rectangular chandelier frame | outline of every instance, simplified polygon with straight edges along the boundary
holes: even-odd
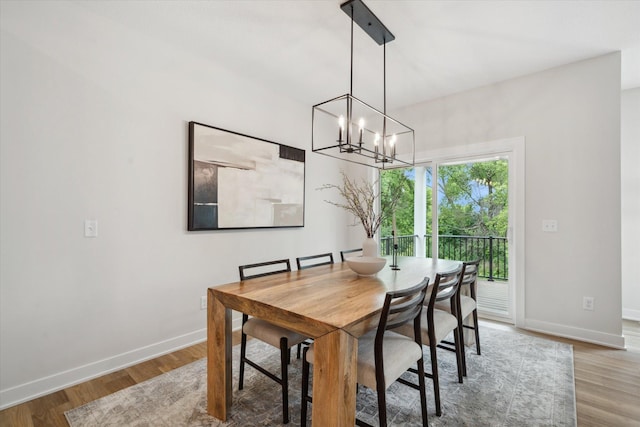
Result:
[[[350,85],[349,93],[314,105],[312,109],[312,151],[321,154],[358,164],[383,169],[415,166],[415,131],[386,114],[386,44],[396,38],[361,0],[348,0],[339,7],[351,18]],[[382,112],[353,96],[353,40],[354,22],[377,43],[383,46],[383,110]]]
[[[312,106],[312,151],[321,154],[358,164],[384,169],[403,167],[413,167],[415,163],[415,133],[413,129],[350,94],[345,94]],[[340,136],[333,133],[337,128],[335,125],[340,119],[341,104],[345,104],[348,110],[366,111],[367,123],[377,122],[379,127],[364,126],[360,137],[360,124],[355,120],[345,120],[344,134],[341,142]],[[389,145],[389,140],[395,136],[396,140],[395,149],[400,151],[395,151]],[[374,141],[376,133],[381,138],[376,148]],[[324,145],[319,141],[328,141]],[[343,117],[355,116],[347,114]]]

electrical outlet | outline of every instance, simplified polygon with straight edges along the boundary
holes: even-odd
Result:
[[[542,230],[545,232],[557,232],[558,230],[557,220],[543,220],[542,225]]]
[[[583,296],[583,308],[584,310],[593,311],[594,309],[594,298],[585,296],[584,298]]]
[[[205,296],[201,296],[200,305],[200,309],[202,310],[206,310],[207,308],[207,297]]]

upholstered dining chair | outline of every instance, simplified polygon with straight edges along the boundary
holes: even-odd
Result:
[[[424,366],[421,338],[421,316],[429,278],[425,278],[422,282],[408,289],[387,292],[377,328],[362,336],[358,340],[357,383],[377,391],[379,419],[379,426],[387,426],[386,403],[386,390],[395,380],[420,391],[421,406],[423,425],[427,426],[427,411]],[[308,403],[312,402],[309,392],[309,370],[314,361],[314,345],[305,348],[303,358],[301,414],[301,425],[306,426]],[[409,368],[417,363],[418,385],[399,377]],[[413,330],[414,334],[410,337],[403,336],[392,330],[402,325]],[[370,426],[366,422],[357,419],[356,424],[360,426]]]
[[[353,249],[345,250],[340,251],[341,259],[342,262],[344,262],[347,254],[355,253],[359,252],[362,253],[363,249],[361,248],[357,248]]]
[[[436,308],[451,312],[456,316],[458,323],[459,340],[462,344],[461,358],[462,362],[463,375],[467,376],[464,332],[464,328],[473,330],[475,334],[475,339],[476,353],[481,356],[477,309],[477,278],[480,259],[463,263],[460,279],[459,291],[456,297],[456,303],[452,310],[451,304],[446,304],[436,303]],[[452,349],[451,346],[456,344],[445,340],[443,348]],[[471,315],[473,324],[464,321]]]
[[[249,365],[276,382],[281,385],[282,395],[283,424],[287,424],[289,420],[288,395],[288,365],[290,361],[290,348],[303,342],[307,337],[297,333],[273,324],[265,320],[253,317],[249,318],[247,314],[243,313],[242,320],[241,348],[239,378],[239,390],[243,390],[245,364]],[[281,367],[281,377],[277,376],[246,357],[247,335],[280,349]],[[247,280],[279,273],[292,271],[289,259],[279,260],[239,266],[239,272],[241,281]]]
[[[296,257],[296,262],[298,270],[300,270],[317,266],[332,264],[334,263],[333,253],[322,253],[322,254],[300,257]]]
[[[456,357],[458,376],[458,381],[462,383],[462,364],[460,352],[462,348],[457,329],[458,325],[457,318],[449,312],[435,308],[436,300],[453,300],[455,305],[455,296],[458,291],[462,266],[450,272],[437,274],[433,285],[425,301],[426,309],[421,312],[421,329],[422,345],[429,345],[431,364],[431,372],[424,375],[433,380],[434,396],[437,416],[442,415],[441,406],[437,357],[437,346],[452,332],[456,343]],[[399,327],[394,331],[409,337],[413,337],[413,330],[407,324]],[[420,375],[416,370],[409,370]]]

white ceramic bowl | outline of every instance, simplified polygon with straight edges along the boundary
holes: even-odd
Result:
[[[386,258],[373,257],[369,257],[355,256],[346,258],[346,261],[351,270],[357,273],[358,275],[367,276],[375,274],[381,270],[385,266],[386,262]]]

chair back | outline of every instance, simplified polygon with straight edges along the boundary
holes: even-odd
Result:
[[[289,259],[280,259],[282,260],[277,260],[239,266],[240,281],[286,272],[291,272],[291,267]]]
[[[452,307],[455,306],[455,298],[458,293],[460,283],[460,279],[463,266],[461,264],[457,269],[444,273],[437,273],[434,285],[429,296],[428,305],[428,318],[432,313],[436,302],[448,300],[452,303]]]
[[[476,297],[476,289],[478,270],[481,259],[477,259],[473,261],[464,262],[463,265],[460,280],[460,286],[461,290],[464,286],[469,286],[470,294],[475,301]]]
[[[435,342],[435,321],[434,317],[435,303],[442,300],[449,299],[451,308],[453,314],[458,310],[459,302],[459,287],[462,264],[459,267],[452,271],[444,273],[437,273],[433,286],[429,287],[428,293],[427,312],[426,316],[427,320],[427,327],[430,343]]]
[[[334,263],[333,254],[331,253],[324,253],[320,254],[302,257],[297,257],[296,262],[298,270],[304,269],[317,266],[332,264]]]
[[[345,260],[345,255],[347,254],[359,252],[362,253],[363,249],[361,248],[357,248],[353,249],[345,250],[340,251],[341,261],[344,262]]]
[[[420,327],[420,315],[423,307],[427,289],[430,279],[426,276],[419,284],[407,289],[396,291],[390,291],[386,293],[385,299],[378,326],[376,336],[375,347],[376,355],[379,351],[381,357],[383,337],[386,330],[394,329],[408,322],[413,322],[414,326],[414,335],[417,343],[422,345]]]

